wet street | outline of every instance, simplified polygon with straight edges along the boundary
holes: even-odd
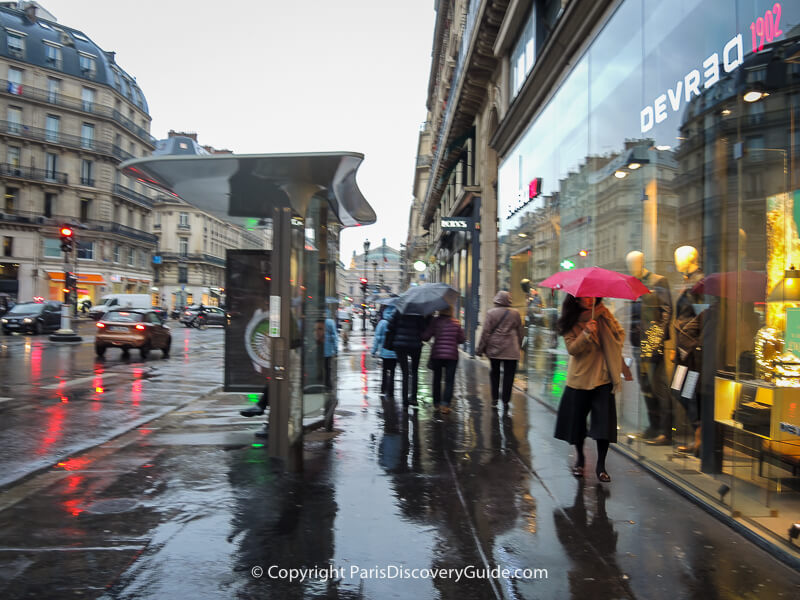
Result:
[[[420,368],[423,400],[419,412],[404,412],[399,402],[380,399],[378,362],[366,352],[372,338],[357,332],[338,362],[339,406],[333,432],[315,431],[306,436],[304,474],[278,473],[266,455],[264,441],[252,436],[262,422],[237,415],[247,398],[215,390],[222,381],[222,330],[197,331],[174,327],[173,357],[124,361],[112,352],[103,363],[95,362],[90,344],[60,348],[44,338],[2,338],[0,405],[3,486],[0,490],[0,595],[4,598],[467,598],[644,598],[795,598],[800,596],[800,576],[614,451],[609,454],[610,484],[600,485],[593,474],[593,446],[587,447],[588,475],[582,481],[571,477],[569,446],[552,438],[554,415],[547,409],[516,391],[509,414],[491,408],[484,364],[461,358],[453,413],[438,419],[431,410],[428,370]]]

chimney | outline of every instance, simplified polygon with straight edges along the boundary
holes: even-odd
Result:
[[[30,22],[35,23],[37,19],[36,20],[37,5],[33,2],[29,2],[25,5],[24,10],[26,17]]]

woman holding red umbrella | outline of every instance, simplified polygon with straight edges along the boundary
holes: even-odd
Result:
[[[606,470],[605,461],[610,443],[617,441],[617,420],[614,394],[620,390],[621,373],[627,381],[632,380],[632,376],[622,357],[624,334],[622,327],[602,302],[602,298],[566,296],[562,307],[562,312],[557,324],[557,332],[563,336],[569,355],[566,387],[559,407],[554,436],[576,446],[577,460],[573,468],[573,475],[580,477],[584,475],[585,460],[583,445],[587,434],[596,440],[598,454],[595,472],[600,482],[610,482],[611,478]],[[591,414],[591,424],[587,432],[587,418]]]

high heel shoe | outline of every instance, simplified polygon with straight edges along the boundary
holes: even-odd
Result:
[[[579,465],[577,464],[572,467],[572,475],[577,478],[579,478],[583,477],[584,472],[584,468],[583,465]]]

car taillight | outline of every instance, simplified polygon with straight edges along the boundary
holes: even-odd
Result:
[[[143,330],[146,328],[145,325],[141,324],[137,324],[136,326],[135,324],[135,329],[139,330]]]
[[[101,322],[99,322],[95,325],[99,328],[104,328],[105,326],[105,324]]]

